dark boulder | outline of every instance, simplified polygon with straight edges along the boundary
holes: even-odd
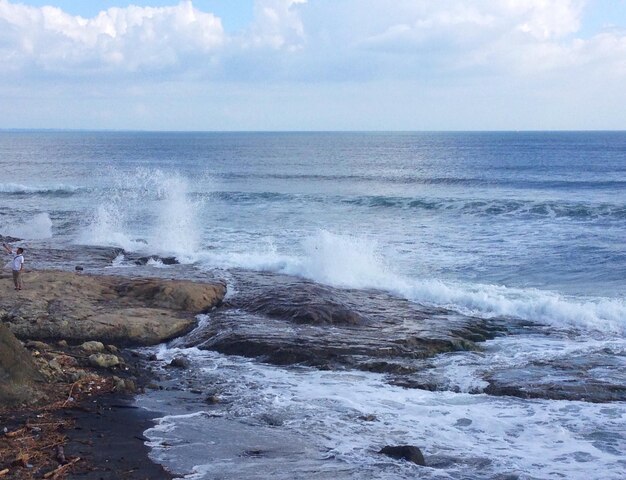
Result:
[[[425,466],[425,461],[423,455],[421,451],[418,447],[406,445],[401,446],[386,446],[377,453],[384,454],[392,458],[400,460],[405,460],[414,463],[418,465]]]
[[[172,367],[185,369],[190,367],[190,360],[183,356],[178,356],[174,358],[173,358],[169,364]]]

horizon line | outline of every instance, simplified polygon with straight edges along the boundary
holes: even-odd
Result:
[[[626,132],[626,129],[496,129],[492,130],[488,129],[482,130],[477,129],[467,130],[459,130],[455,129],[445,130],[406,130],[402,129],[378,130],[351,130],[347,129],[325,130],[225,130],[189,130],[147,129],[79,128],[28,128],[0,127],[0,132],[48,132],[53,133],[57,132],[78,133],[604,133],[621,133]]]

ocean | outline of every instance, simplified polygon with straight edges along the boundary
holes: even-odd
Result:
[[[0,131],[0,234],[21,238],[30,267],[72,269],[80,262],[87,272],[225,280],[229,288],[227,306],[199,318],[199,327],[186,338],[152,349],[164,365],[177,354],[192,360],[191,371],[173,373],[164,367],[160,373],[170,389],[140,395],[137,404],[163,413],[157,425],[146,433],[154,459],[184,478],[485,479],[621,479],[626,477],[626,247],[626,132],[306,133],[196,133]],[[280,298],[285,304],[317,302],[357,313],[372,333],[365,342],[362,329],[329,323],[306,328],[255,304],[255,298]],[[229,334],[279,349],[295,338],[313,352],[345,345],[342,355],[288,359],[227,347],[218,340],[226,324]],[[446,339],[456,335],[475,343],[423,358],[404,348],[420,328]],[[385,444],[420,446],[428,464],[423,468],[379,455]],[[212,392],[222,400],[210,405],[192,391]],[[405,350],[391,358],[380,352],[392,344]],[[467,326],[484,332],[468,339]]]

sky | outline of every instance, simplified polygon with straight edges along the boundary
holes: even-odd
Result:
[[[146,1],[0,0],[0,129],[24,128],[192,131],[425,130],[626,130],[626,0],[152,0]]]

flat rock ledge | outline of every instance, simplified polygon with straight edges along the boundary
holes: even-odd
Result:
[[[9,272],[3,271],[0,277],[0,320],[21,340],[65,340],[70,343],[80,343],[91,340],[122,346],[141,346],[154,345],[185,334],[195,327],[197,314],[204,313],[221,304],[226,292],[226,285],[219,282],[207,283],[149,278],[137,279],[113,276],[94,276],[62,271],[29,271],[24,276],[25,288],[19,292],[14,290]]]

